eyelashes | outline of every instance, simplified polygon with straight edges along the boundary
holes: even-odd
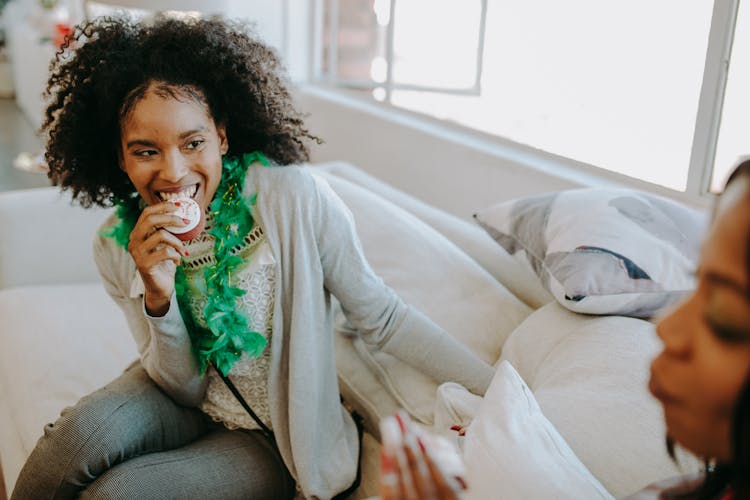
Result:
[[[196,150],[199,148],[206,142],[205,139],[199,138],[198,139],[194,139],[188,142],[186,149],[192,150]]]
[[[193,138],[182,146],[181,149],[188,152],[200,151],[206,143],[206,139],[198,137],[200,138]],[[139,149],[132,152],[132,155],[139,159],[151,159],[159,154],[159,150],[150,148],[148,149]]]
[[[737,343],[750,341],[750,330],[723,325],[711,318],[710,316],[706,315],[705,320],[708,326],[716,336],[721,340],[734,343]]]

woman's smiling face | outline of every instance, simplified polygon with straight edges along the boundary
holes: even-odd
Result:
[[[698,285],[690,297],[657,325],[657,332],[664,345],[662,353],[652,362],[650,390],[662,402],[668,436],[697,455],[727,463],[732,461],[731,437],[735,405],[750,370],[750,285],[747,260],[750,227],[750,175],[736,180],[720,198],[714,222],[704,244],[697,275]]]
[[[120,155],[121,166],[140,195],[150,206],[178,196],[194,198],[205,212],[212,199],[221,180],[222,168],[221,156],[228,150],[225,127],[216,124],[204,99],[200,100],[201,93],[172,86],[164,91],[165,86],[151,83],[121,120]]]

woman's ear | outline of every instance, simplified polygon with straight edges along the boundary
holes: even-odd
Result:
[[[217,133],[220,140],[220,153],[223,155],[227,153],[228,149],[228,142],[226,134],[226,126],[223,124],[217,124]]]
[[[121,170],[125,171],[124,159],[123,154],[121,147],[120,148],[118,144],[117,151],[117,161],[118,165]]]

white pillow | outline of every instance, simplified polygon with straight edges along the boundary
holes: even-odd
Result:
[[[611,316],[589,316],[573,313],[553,302],[531,314],[509,337],[503,349],[502,359],[510,362],[529,386],[544,413],[590,471],[616,498],[629,495],[661,479],[699,470],[701,463],[689,457],[680,457],[679,469],[665,451],[666,432],[661,406],[649,393],[647,387],[650,363],[661,347],[653,323],[635,318]]]
[[[628,189],[592,189],[571,190],[523,198],[498,204],[475,214],[475,218],[500,245],[530,266],[544,285],[562,305],[574,311],[592,314],[611,314],[650,317],[681,298],[695,286],[693,276],[707,221],[706,215],[669,199]]]
[[[580,499],[613,498],[584,465],[542,412],[530,390],[508,361],[504,361],[499,366],[493,380],[480,405],[476,416],[467,431],[464,443],[464,461],[466,465],[468,489],[466,499],[492,499],[561,498]]]
[[[506,338],[531,310],[450,241],[411,214],[362,187],[328,173],[315,173],[327,181],[353,213],[356,226],[367,260],[377,274],[407,302],[421,311],[471,349],[482,359],[491,364],[497,361]],[[339,311],[337,318],[337,368],[344,396],[355,400],[349,401],[370,420],[368,429],[377,432],[377,421],[392,412],[395,407],[402,406],[419,421],[429,424],[433,421],[433,411],[437,384],[431,379],[390,355],[378,351],[354,336]]]

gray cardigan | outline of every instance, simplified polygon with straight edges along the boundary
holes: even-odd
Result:
[[[329,498],[349,487],[355,478],[359,445],[355,424],[340,404],[334,353],[331,293],[338,299],[348,320],[365,341],[398,358],[440,382],[453,380],[482,395],[491,381],[492,368],[421,313],[404,303],[369,267],[362,252],[350,211],[324,180],[312,175],[305,166],[265,167],[256,164],[249,168],[243,193],[259,193],[253,213],[268,239],[278,265],[268,390],[271,419],[282,458],[307,498]],[[168,314],[157,318],[146,314],[142,297],[142,282],[131,257],[110,238],[97,237],[93,252],[107,291],[123,309],[141,356],[141,362],[153,380],[179,403],[196,406],[203,398],[207,379],[199,375],[191,350],[190,341],[173,295]]]

